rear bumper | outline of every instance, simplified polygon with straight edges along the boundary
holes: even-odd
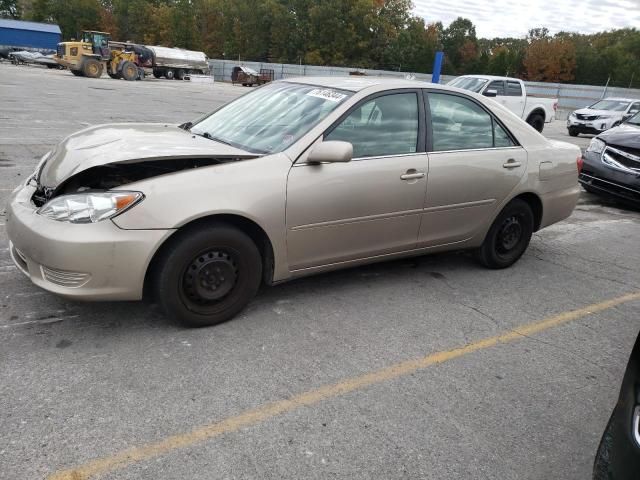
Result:
[[[10,254],[17,267],[36,285],[46,290],[65,297],[82,300],[137,300],[142,298],[146,270],[154,253],[173,230],[122,230],[109,220],[91,224],[73,224],[55,221],[36,214],[30,198],[35,188],[27,186],[13,192],[7,209],[7,231],[10,242]]]
[[[542,207],[543,214],[541,220],[540,229],[561,221],[569,217],[573,212],[577,204],[580,194],[580,186],[576,183],[566,188],[549,192],[541,195]]]
[[[600,158],[600,155],[592,152],[586,152],[583,157],[584,161],[582,171],[579,176],[579,182],[586,187],[602,193],[608,194],[627,201],[640,205],[640,175],[636,175],[616,170],[604,164]]]

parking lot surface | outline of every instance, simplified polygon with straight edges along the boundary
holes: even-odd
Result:
[[[0,479],[192,479],[263,478],[588,479],[596,447],[618,393],[623,370],[640,326],[639,212],[585,194],[571,218],[535,234],[528,252],[513,268],[496,272],[480,268],[466,252],[377,264],[309,278],[263,290],[247,310],[231,322],[207,329],[188,330],[163,317],[155,306],[138,303],[73,303],[37,289],[12,265],[7,247],[4,207],[11,190],[32,172],[39,158],[64,136],[91,124],[128,121],[180,123],[194,118],[249,90],[226,84],[201,84],[153,79],[140,82],[73,77],[69,72],[0,64],[0,461]],[[560,121],[544,132],[552,138],[588,144],[589,138],[570,139]]]

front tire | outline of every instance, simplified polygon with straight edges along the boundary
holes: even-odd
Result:
[[[570,127],[568,130],[569,135],[572,137],[576,137],[579,135],[579,131],[575,128]]]
[[[224,224],[212,224],[186,230],[172,239],[160,258],[156,284],[156,295],[168,317],[177,320],[185,326],[194,327],[210,326],[229,320],[239,313],[256,294],[260,285],[262,273],[262,259],[256,244],[242,231]]]
[[[102,63],[95,59],[89,58],[84,61],[82,69],[84,76],[91,78],[98,78],[102,76],[103,71],[103,67]]]
[[[120,72],[120,75],[127,81],[135,81],[138,77],[138,67],[133,62],[129,61],[125,61],[122,65]]]
[[[519,259],[528,247],[534,229],[534,217],[531,208],[524,200],[514,199],[502,210],[491,226],[483,243],[477,253],[478,260],[487,268],[500,269],[509,267]]]

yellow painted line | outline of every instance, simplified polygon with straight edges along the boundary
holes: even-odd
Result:
[[[640,299],[640,291],[549,317],[541,321],[527,324],[502,334],[486,338],[451,350],[434,353],[424,357],[398,363],[375,371],[302,393],[286,399],[255,408],[213,424],[202,426],[188,432],[170,436],[162,440],[145,445],[130,448],[106,457],[93,460],[71,469],[58,471],[49,476],[47,480],[84,480],[122,468],[134,463],[154,458],[180,448],[185,448],[223,434],[234,432],[296,409],[302,406],[314,405],[322,401],[421,370],[474,352],[517,340],[608,309],[624,303]]]

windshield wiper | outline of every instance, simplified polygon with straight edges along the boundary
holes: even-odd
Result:
[[[186,122],[182,124],[177,127],[180,128],[184,130],[189,131],[192,126],[193,126],[193,122]]]
[[[195,135],[201,136],[210,140],[224,144],[238,149],[247,151],[253,153],[261,154],[261,155],[269,153],[268,151],[261,150],[248,148],[248,147],[231,142],[221,139],[212,135],[208,132],[190,132]]]
[[[234,147],[235,147],[235,145],[227,141],[215,137],[208,132],[205,131],[200,134],[197,134],[205,138]]]

